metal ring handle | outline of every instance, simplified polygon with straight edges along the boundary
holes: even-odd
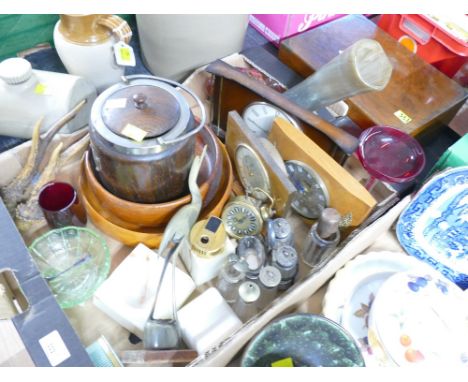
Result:
[[[171,140],[164,140],[163,138],[159,138],[158,141],[161,144],[173,144],[184,140],[193,135],[197,133],[202,129],[206,122],[206,112],[203,104],[199,98],[195,93],[178,82],[167,79],[161,77],[146,75],[141,75],[137,74],[137,75],[126,76],[122,77],[123,81],[128,84],[133,80],[144,79],[148,79],[160,81],[170,85],[181,89],[190,95],[196,102],[201,111],[201,116],[200,121],[197,127],[191,130],[187,133],[175,139]]]

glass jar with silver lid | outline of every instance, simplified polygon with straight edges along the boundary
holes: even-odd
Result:
[[[290,287],[294,282],[294,280],[298,272],[298,255],[294,247],[287,245],[283,245],[276,248],[272,250],[272,265],[278,268],[281,273],[281,281],[278,287],[279,290],[284,290]]]
[[[260,300],[258,304],[260,310],[264,308],[272,301],[277,297],[278,287],[281,281],[281,273],[278,268],[268,265],[262,268],[259,275],[258,284],[260,287],[261,293]]]

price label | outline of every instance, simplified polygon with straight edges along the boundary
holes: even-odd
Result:
[[[294,366],[292,358],[289,357],[276,361],[272,363],[271,364],[272,367],[294,367]]]
[[[130,45],[127,44],[122,41],[117,42],[119,43],[114,44],[114,54],[117,65],[124,66],[134,66],[136,65],[136,61],[133,49]]]
[[[147,132],[140,128],[136,126],[129,123],[128,124],[127,123],[123,129],[122,128],[121,134],[137,142],[142,142],[145,137],[147,134]]]
[[[34,91],[34,93],[40,95],[49,95],[51,94],[51,90],[49,86],[47,84],[43,83],[39,83],[35,86]]]
[[[394,114],[402,123],[407,124],[411,122],[413,120],[407,114],[400,110],[399,110],[394,113]]]

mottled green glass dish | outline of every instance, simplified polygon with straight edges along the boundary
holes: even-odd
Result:
[[[30,252],[36,263],[42,276],[48,283],[57,301],[62,308],[69,308],[82,303],[89,299],[106,278],[110,269],[110,252],[103,238],[93,231],[85,228],[69,226],[63,228],[51,230],[34,241],[29,248]]]
[[[287,360],[296,367],[362,367],[366,365],[359,349],[351,336],[338,324],[320,315],[298,313],[279,318],[267,326],[251,341],[244,352],[241,365],[245,367],[269,367],[281,360]]]

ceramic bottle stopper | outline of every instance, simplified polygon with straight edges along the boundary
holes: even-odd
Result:
[[[259,302],[261,294],[260,288],[255,282],[251,281],[245,281],[239,286],[238,293],[238,298],[234,305],[234,310],[242,322],[246,322],[252,317],[259,312]]]
[[[291,246],[287,245],[283,245],[276,248],[272,251],[272,264],[280,270],[281,276],[281,281],[278,287],[278,290],[284,290],[290,287],[294,282],[294,280],[298,272],[298,256],[296,250]]]
[[[322,212],[318,220],[311,228],[307,236],[303,249],[302,256],[304,263],[311,267],[314,267],[325,261],[330,252],[336,247],[340,239],[339,225],[341,217],[339,213],[334,208],[325,208]]]
[[[266,307],[269,303],[275,299],[277,295],[278,287],[281,281],[281,274],[278,268],[269,265],[262,268],[259,275],[258,284],[261,290],[261,294],[258,306],[260,310]]]

